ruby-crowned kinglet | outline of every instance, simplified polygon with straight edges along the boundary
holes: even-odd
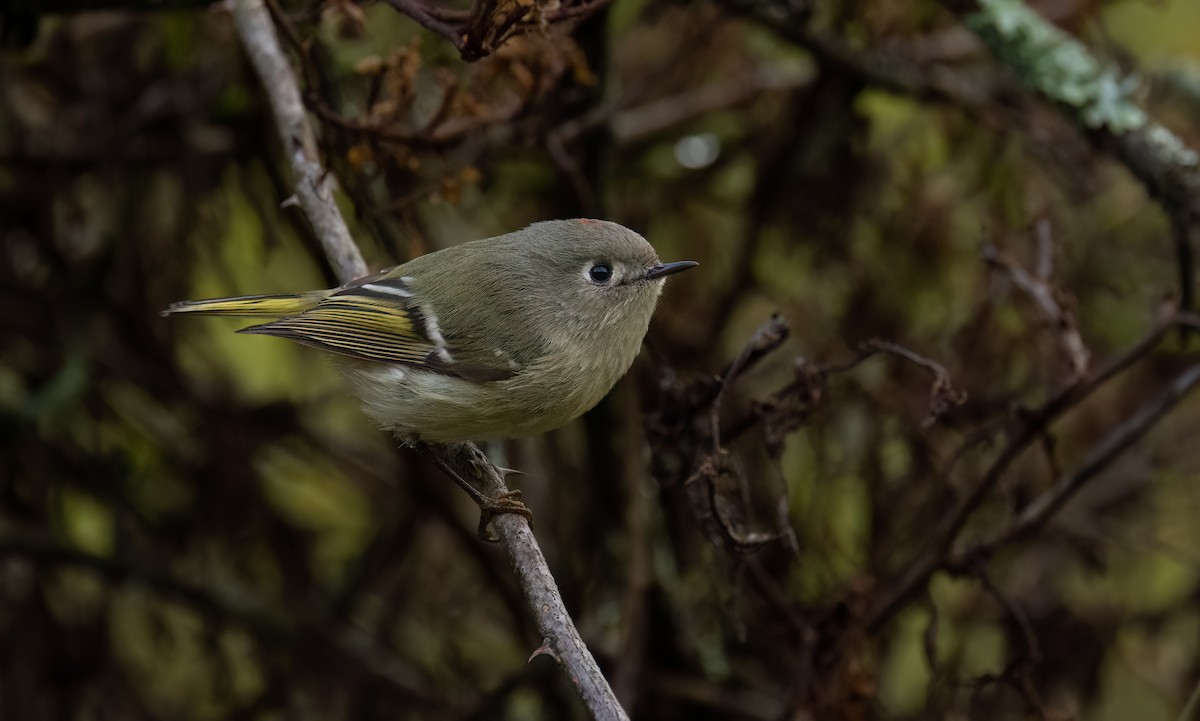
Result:
[[[559,427],[597,404],[629,368],[638,352],[666,276],[698,265],[693,260],[662,264],[650,244],[640,235],[614,222],[579,219],[542,222],[510,234],[456,245],[333,289],[286,295],[252,296],[175,303],[165,312],[279,318],[239,332],[285,337],[339,354],[339,366],[371,418],[406,441],[450,442],[531,435]]]

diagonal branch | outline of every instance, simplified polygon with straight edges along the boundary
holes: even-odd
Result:
[[[1077,382],[1086,376],[1091,362],[1091,353],[1082,339],[1074,310],[1051,281],[1053,262],[1053,253],[1048,219],[1041,219],[1035,225],[1034,231],[1038,244],[1038,268],[1033,273],[991,244],[984,246],[983,255],[985,262],[1004,271],[1015,286],[1025,293],[1033,302],[1048,322],[1070,366],[1069,385]]]
[[[1198,319],[1192,314],[1174,313],[1168,319],[1155,325],[1145,337],[1086,380],[1066,387],[1030,416],[1016,434],[1005,446],[982,476],[948,514],[942,524],[931,533],[931,539],[925,550],[881,597],[867,613],[867,626],[877,628],[891,618],[906,602],[924,587],[934,573],[948,565],[960,534],[969,519],[994,489],[1011,464],[1031,446],[1054,421],[1086,399],[1096,390],[1152,351],[1172,327],[1195,327]],[[1116,447],[1116,452],[1124,451],[1128,444]],[[1150,422],[1157,421],[1160,415],[1152,418]]]
[[[422,26],[446,39],[457,49],[461,51],[463,47],[463,35],[452,26],[443,20],[435,16],[432,8],[428,8],[414,0],[384,0],[390,5],[397,10]]]
[[[267,11],[261,0],[233,3],[233,20],[244,47],[266,90],[279,135],[294,175],[295,193],[293,197],[310,223],[339,279],[344,282],[367,274],[367,267],[334,201],[331,179],[320,165],[316,138],[305,112],[296,76],[281,50]]]
[[[515,571],[544,641],[534,656],[544,654],[553,656],[567,672],[577,691],[594,718],[600,720],[629,721],[591,654],[579,635],[567,611],[554,579],[528,523],[518,515],[506,513],[496,515],[492,523]],[[474,443],[448,445],[430,444],[429,448],[464,478],[476,480],[481,491],[496,498],[509,491],[501,473]]]
[[[1038,14],[1021,0],[942,0],[961,15],[964,23],[977,34],[995,58],[1014,72],[1025,85],[1056,106],[1139,179],[1153,196],[1157,197],[1175,223],[1183,310],[1190,310],[1194,292],[1190,232],[1200,224],[1200,155],[1179,137],[1148,114],[1133,98],[1140,82],[1136,75],[1128,74],[1094,56],[1085,45]]]
[[[315,230],[340,279],[346,281],[366,274],[366,267],[325,181],[326,175],[318,160],[316,138],[305,114],[296,78],[280,48],[263,0],[233,0],[232,11],[237,32],[269,96],[281,139],[285,144],[296,181],[296,199]],[[628,719],[570,618],[543,555],[526,521],[511,514],[502,514],[492,521],[520,582],[539,629],[545,640],[543,646],[563,667],[595,719]],[[464,478],[472,479],[482,493],[496,498],[509,491],[501,474],[474,444],[452,445],[428,445],[428,449]]]
[[[1026,535],[1043,525],[1087,482],[1108,466],[1111,461],[1147,433],[1162,417],[1176,406],[1200,381],[1200,364],[1192,366],[1178,376],[1156,397],[1135,414],[1115,429],[1094,448],[1077,469],[1060,477],[1051,488],[1028,505],[1003,529],[977,543],[965,545],[951,554],[948,565],[959,565],[971,557],[984,556],[1014,540]]]
[[[1018,0],[942,0],[983,42],[991,53],[1039,97],[1054,103],[1096,145],[1117,160],[1146,187],[1177,225],[1176,237],[1183,310],[1191,310],[1194,276],[1191,243],[1200,225],[1200,154],[1134,102],[1138,79],[1098,60],[1088,48]],[[945,102],[967,110],[985,124],[993,124],[995,91],[946,66],[900,55],[889,49],[858,50],[843,38],[811,30],[812,13],[807,3],[781,3],[768,0],[721,0],[725,6],[774,30],[789,42],[808,49],[822,64],[836,67],[886,91],[935,102]]]

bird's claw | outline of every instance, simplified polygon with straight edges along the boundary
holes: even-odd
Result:
[[[521,490],[511,490],[496,496],[481,496],[477,498],[481,511],[477,534],[480,539],[490,543],[496,543],[501,539],[490,528],[496,515],[508,513],[522,516],[532,527],[533,515],[527,506],[520,501]]]

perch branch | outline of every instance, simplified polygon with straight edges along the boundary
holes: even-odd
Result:
[[[344,282],[367,274],[367,267],[334,201],[331,179],[321,167],[315,135],[305,113],[297,79],[280,47],[265,6],[260,0],[233,3],[233,20],[242,44],[266,91],[281,141],[295,177],[295,199],[310,223],[338,277]]]
[[[340,279],[347,281],[366,274],[366,266],[324,180],[327,176],[319,163],[315,136],[305,114],[296,77],[281,50],[262,0],[233,0],[232,11],[237,32],[269,96],[281,140],[285,143],[296,180],[296,198],[319,238]],[[570,618],[543,555],[526,521],[510,513],[495,517],[493,524],[516,573],[544,641],[543,648],[563,666],[593,717],[607,721],[627,718]],[[501,474],[473,443],[452,445],[428,445],[428,450],[475,484],[485,495],[497,497],[509,491]]]
[[[554,579],[529,525],[524,518],[514,514],[500,514],[495,517],[492,524],[518,577],[528,604],[533,611],[538,629],[544,640],[543,647],[534,655],[552,655],[566,671],[588,709],[596,719],[619,720],[628,718],[588,649],[579,635],[567,611]],[[509,490],[501,473],[473,443],[448,445],[429,445],[430,449],[463,477],[475,480],[485,494],[496,498]]]

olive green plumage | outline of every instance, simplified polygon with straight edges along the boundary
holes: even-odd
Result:
[[[638,234],[613,222],[577,219],[537,223],[517,232],[450,247],[335,289],[296,294],[219,299],[174,304],[167,312],[279,318],[240,332],[282,336],[337,353],[339,367],[371,418],[404,439],[443,442],[532,435],[560,426],[594,406],[629,368],[639,349],[666,275],[695,266],[691,261],[661,265],[653,248]]]

